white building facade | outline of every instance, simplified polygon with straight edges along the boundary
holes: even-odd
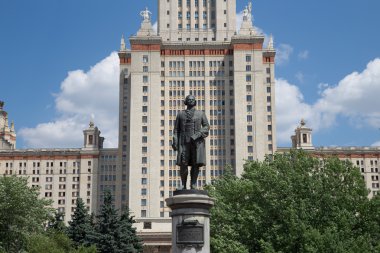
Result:
[[[230,165],[237,175],[241,174],[245,159],[264,159],[265,155],[272,155],[276,149],[276,141],[274,102],[274,60],[275,54],[272,41],[268,46],[264,46],[264,36],[256,33],[252,23],[251,9],[247,6],[241,30],[236,33],[236,1],[158,0],[158,35],[152,28],[150,20],[151,13],[147,10],[140,12],[143,19],[140,29],[135,36],[130,37],[131,49],[126,49],[124,38],[119,52],[120,62],[120,99],[119,154],[121,158],[121,169],[127,172],[128,184],[128,200],[129,206],[137,217],[149,219],[164,218],[169,219],[169,211],[164,202],[180,185],[179,168],[175,163],[176,153],[171,149],[172,130],[177,113],[185,108],[183,102],[186,95],[191,94],[197,98],[197,109],[205,112],[210,122],[210,134],[206,141],[207,165],[201,169],[197,187],[201,187],[223,173],[225,166]]]

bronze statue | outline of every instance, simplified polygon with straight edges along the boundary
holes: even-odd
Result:
[[[192,95],[188,95],[185,99],[186,110],[179,112],[176,118],[173,134],[173,140],[172,147],[177,153],[177,160],[176,164],[180,167],[180,172],[182,184],[182,189],[186,189],[186,185],[188,173],[188,166],[191,166],[191,189],[195,189],[199,172],[199,168],[205,165],[206,163],[205,138],[209,135],[209,124],[205,114],[203,111],[199,111],[195,109],[196,103],[195,97]]]

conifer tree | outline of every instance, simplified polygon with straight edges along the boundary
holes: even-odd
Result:
[[[132,227],[135,222],[134,218],[130,215],[128,208],[122,212],[120,219],[119,229],[118,233],[119,239],[118,237],[119,247],[119,252],[132,253],[138,252],[142,252],[143,251],[142,240],[137,236],[136,232],[136,228]]]
[[[101,253],[114,253],[118,252],[118,244],[117,240],[118,236],[117,236],[119,228],[119,221],[118,217],[117,212],[112,203],[112,196],[110,191],[104,191],[104,201],[99,214],[97,217],[96,226],[95,224],[96,232],[95,239],[94,241],[97,247],[97,250]]]
[[[91,218],[85,205],[82,199],[78,197],[75,211],[72,217],[72,221],[69,222],[69,226],[67,229],[67,234],[70,239],[73,240],[76,245],[76,246],[85,245],[87,246],[91,244],[91,238],[94,232],[93,227],[91,223]]]

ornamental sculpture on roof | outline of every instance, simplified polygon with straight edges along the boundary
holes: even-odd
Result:
[[[250,1],[243,11],[243,20],[245,21],[252,22],[252,4]]]
[[[149,11],[147,7],[146,6],[145,10],[144,10],[140,12],[140,16],[144,18],[142,19],[145,21],[150,21],[152,13]]]

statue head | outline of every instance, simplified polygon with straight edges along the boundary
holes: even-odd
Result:
[[[196,104],[196,100],[194,96],[193,95],[190,95],[186,96],[184,103],[187,107],[188,106],[194,107]]]
[[[2,101],[0,101],[0,110],[2,110],[4,105],[4,102]]]

